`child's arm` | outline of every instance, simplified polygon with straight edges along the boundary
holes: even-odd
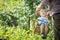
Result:
[[[42,2],[37,6],[36,10],[35,15],[38,16],[39,12],[42,8],[44,8],[45,5],[47,5],[47,1],[46,0],[42,0]]]
[[[43,4],[39,4],[36,9],[35,15],[38,16],[40,9],[41,9],[43,8]]]

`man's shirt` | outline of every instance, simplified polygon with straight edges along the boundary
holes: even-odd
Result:
[[[44,5],[46,5],[50,7],[51,11],[51,15],[53,15],[57,13],[60,13],[60,0],[42,0],[41,4],[42,3]]]

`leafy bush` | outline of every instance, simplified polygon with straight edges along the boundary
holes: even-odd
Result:
[[[8,27],[4,28],[4,26],[0,26],[0,38],[10,40],[43,40],[40,36],[40,35],[35,34],[34,35],[33,30],[29,30],[27,31],[23,29],[22,30],[19,26],[16,28],[12,27]],[[49,32],[47,39],[45,40],[53,40],[52,35],[53,37],[52,30],[50,34]]]
[[[33,24],[35,20],[35,16],[34,16],[35,14],[34,13],[35,13],[36,6],[41,2],[41,0],[0,0],[0,37],[1,39],[7,39],[7,40],[44,40],[40,37],[40,35],[36,35],[33,33],[34,28],[33,28],[34,25]],[[53,40],[53,33],[52,33],[53,32],[52,29],[50,31],[48,35],[46,40]],[[17,26],[17,27],[12,27],[12,26]],[[30,28],[31,30],[29,30]],[[31,29],[32,26],[32,29]],[[50,26],[50,25],[49,25]],[[10,27],[11,26],[11,27]]]

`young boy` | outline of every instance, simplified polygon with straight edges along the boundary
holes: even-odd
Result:
[[[48,31],[48,20],[47,11],[46,13],[45,9],[41,9],[40,12],[40,16],[42,17],[38,17],[37,20],[37,26],[40,27],[40,31],[41,37],[43,37],[47,35]]]

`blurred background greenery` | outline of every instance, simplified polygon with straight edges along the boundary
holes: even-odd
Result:
[[[36,20],[35,15],[35,10],[37,6],[41,1],[42,0],[0,0],[0,37],[1,39],[12,40],[44,40],[39,36],[41,35],[34,35],[33,31],[34,29],[34,21]],[[50,22],[49,26],[50,28],[50,32],[49,32],[47,37],[46,40],[53,40],[53,32],[52,27]],[[51,18],[50,21],[51,23]]]

